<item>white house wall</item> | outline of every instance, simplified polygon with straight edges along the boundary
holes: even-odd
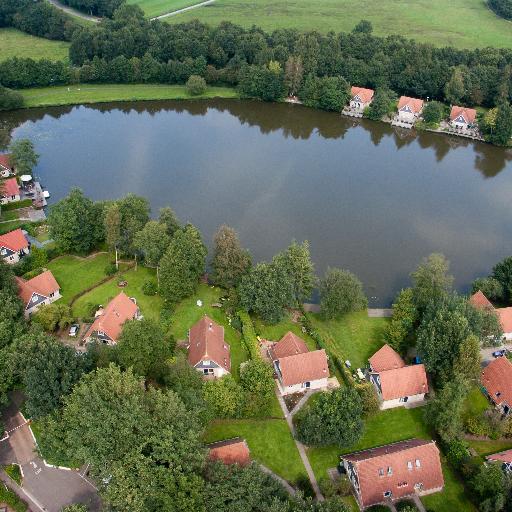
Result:
[[[279,380],[278,385],[280,391],[282,395],[286,395],[294,393],[306,391],[308,389],[312,390],[321,389],[327,389],[328,385],[328,378],[322,378],[322,379],[310,381],[309,380],[310,384],[309,388],[305,388],[304,383],[301,383],[289,386],[283,386]]]
[[[404,406],[410,404],[421,402],[425,400],[425,394],[419,394],[417,395],[409,396],[407,402],[403,402],[400,398],[389,400],[382,401],[380,408],[384,410]]]

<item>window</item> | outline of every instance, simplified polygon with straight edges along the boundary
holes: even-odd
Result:
[[[387,471],[387,475],[390,476],[393,474],[393,471],[391,466],[388,466]]]
[[[38,298],[36,295],[33,295],[31,299],[31,300],[33,303],[37,302]]]
[[[54,292],[51,292],[49,296],[52,297],[54,296]]]
[[[0,250],[0,254],[5,255],[7,252],[5,248],[1,248]]]
[[[210,360],[203,360],[203,364],[206,366],[209,366],[210,364]]]
[[[412,470],[413,468],[413,463],[412,461],[408,461],[407,464],[407,466],[408,470]]]
[[[409,484],[405,481],[401,482],[400,481],[397,485],[397,488],[401,488],[409,486],[407,485]]]
[[[385,498],[390,498],[392,495],[392,491],[385,491],[383,494]]]
[[[421,466],[421,461],[418,459],[416,459],[415,464],[417,468],[420,468]]]
[[[305,382],[304,384],[303,382],[303,387],[308,388],[310,388],[311,385],[310,382]]]
[[[418,484],[417,482],[414,486],[415,489],[421,491],[423,488],[423,483],[419,482]]]
[[[378,473],[380,477],[384,476],[384,469],[382,468],[381,467],[378,471]]]

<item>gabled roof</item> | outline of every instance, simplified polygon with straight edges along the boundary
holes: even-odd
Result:
[[[5,197],[19,195],[20,191],[16,178],[9,178],[0,182],[0,194]]]
[[[373,98],[374,94],[374,90],[372,89],[365,88],[353,86],[351,88],[351,95],[353,99],[357,95],[363,103],[367,103],[371,101]]]
[[[512,463],[512,449],[508,450],[493,454],[486,457],[487,460],[508,463]]]
[[[470,297],[469,302],[474,308],[479,309],[494,309],[493,305],[492,304],[487,298],[483,292],[479,290]]]
[[[224,328],[213,321],[213,320],[206,315],[189,329],[189,342],[188,361],[193,366],[204,360],[211,360],[229,372],[231,368],[230,351],[230,346],[224,341]]]
[[[382,396],[383,400],[392,400],[408,396],[412,396],[429,392],[428,383],[424,365],[418,364],[385,371],[379,373],[381,385]]]
[[[121,333],[123,324],[127,321],[135,318],[138,310],[137,305],[122,291],[107,305],[102,314],[97,317],[87,332],[84,338],[88,338],[93,332],[100,331],[105,333],[112,341],[116,342]]]
[[[434,441],[428,441],[417,439],[412,439],[387,445],[342,456],[343,459],[353,464],[357,472],[360,489],[360,496],[363,506],[367,507],[385,501],[384,493],[391,490],[393,499],[415,494],[415,484],[422,484],[423,491],[439,489],[444,486],[444,481],[440,459],[439,451]]]
[[[41,295],[45,297],[49,297],[51,293],[55,293],[61,289],[51,271],[48,270],[29,280],[25,280],[19,277],[15,277],[19,290],[19,294],[26,307],[29,303],[31,298],[34,293]]]
[[[245,440],[239,437],[231,439],[217,442],[207,445],[209,452],[209,458],[212,460],[218,460],[228,465],[231,464],[238,464],[242,466],[248,465],[251,461],[249,448]]]
[[[402,96],[399,101],[398,106],[398,111],[407,106],[408,106],[414,114],[418,114],[422,111],[424,103],[422,99],[411,98],[406,96]]]
[[[512,407],[512,363],[505,357],[500,357],[490,362],[489,365],[484,368],[481,375],[481,383],[486,390],[490,398],[498,405],[505,403],[510,407]]]
[[[8,154],[0,154],[0,167],[5,168],[3,169],[11,170],[12,167],[10,163],[10,155]]]
[[[29,247],[28,241],[20,228],[0,236],[0,247],[5,247],[13,251],[19,251]]]
[[[280,341],[272,346],[271,351],[272,358],[273,360],[298,354],[308,352],[308,348],[305,342],[301,338],[290,331],[288,331],[282,338]]]
[[[282,379],[283,386],[289,386],[306,382],[323,379],[329,377],[329,371],[327,357],[324,349],[311,352],[301,353],[278,359],[279,367]]]
[[[497,308],[495,311],[497,312],[503,332],[506,333],[512,333],[512,307],[507,307],[505,308]]]
[[[379,372],[403,367],[405,366],[405,363],[401,357],[392,347],[386,344],[378,350],[369,360],[372,368],[375,372]]]
[[[453,106],[451,110],[450,117],[451,122],[460,116],[462,116],[466,123],[470,124],[474,123],[476,119],[477,113],[475,109],[458,106]]]

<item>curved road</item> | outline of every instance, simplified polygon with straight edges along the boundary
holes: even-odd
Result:
[[[97,23],[102,19],[91,15],[88,15],[61,3],[57,0],[46,0],[50,3],[59,9],[65,12],[70,15],[81,18],[88,21],[92,22]]]

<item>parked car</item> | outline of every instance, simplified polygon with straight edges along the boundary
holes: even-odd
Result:
[[[80,327],[79,324],[72,324],[69,331],[69,336],[72,337],[76,337],[78,333]]]
[[[505,356],[508,354],[509,350],[505,348],[506,349],[501,349],[494,352],[492,353],[493,357],[497,358]]]

